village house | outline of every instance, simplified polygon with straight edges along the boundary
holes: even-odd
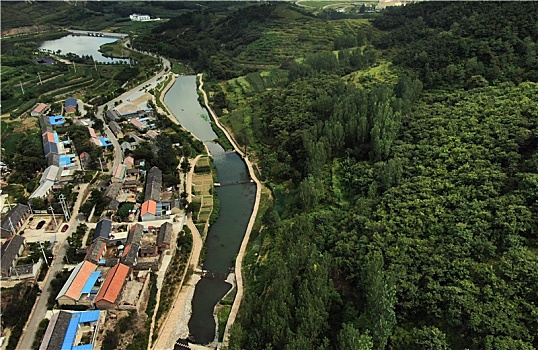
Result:
[[[161,253],[165,250],[170,249],[171,245],[171,241],[173,232],[173,224],[169,222],[165,222],[160,228],[157,237],[157,246],[159,250],[160,254]]]
[[[48,109],[49,111],[49,106],[43,103],[38,103],[30,113],[32,117],[38,117],[42,115],[43,114],[47,113]]]
[[[104,218],[99,221],[96,226],[93,237],[94,241],[99,238],[103,238],[107,242],[109,238],[112,230],[112,221],[109,219]]]
[[[11,276],[11,272],[12,268],[16,266],[16,262],[18,257],[23,253],[24,249],[24,238],[19,235],[14,235],[7,240],[0,248],[1,266],[0,266],[2,278],[8,278]]]
[[[140,218],[141,216],[141,221],[151,221],[156,219],[157,213],[156,208],[157,210],[157,203],[152,200],[148,200],[142,204]]]
[[[106,316],[106,312],[100,310],[80,311],[72,311],[60,310],[59,312],[53,313],[42,340],[39,350],[90,350],[94,348],[94,343]]]
[[[152,200],[158,202],[161,196],[162,176],[162,171],[158,167],[154,166],[149,170],[146,181],[145,194],[145,201]]]
[[[96,271],[97,265],[89,261],[84,261],[78,264],[77,264],[56,298],[56,302],[61,306],[70,305],[78,305],[91,306],[94,297],[97,292],[98,288],[95,288],[96,283],[101,276],[101,271]]]
[[[65,103],[64,104],[64,110],[66,114],[69,114],[76,113],[78,107],[78,103],[76,99],[71,97],[71,98],[66,99]]]
[[[7,213],[1,221],[0,228],[0,238],[6,238],[17,233],[20,228],[23,224],[25,220],[30,214],[30,208],[27,206],[19,203]]]
[[[102,309],[115,309],[117,306],[117,302],[123,287],[130,273],[130,268],[126,265],[120,263],[116,265],[110,270],[105,279],[100,290],[95,299],[94,303],[97,308]]]
[[[111,121],[109,124],[109,128],[118,139],[124,137],[124,135],[120,126],[116,121]]]
[[[106,241],[102,238],[98,237],[87,250],[87,252],[85,258],[86,261],[89,261],[95,264],[100,264],[104,254],[106,251]]]

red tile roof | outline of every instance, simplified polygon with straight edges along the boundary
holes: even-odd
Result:
[[[50,142],[55,142],[55,140],[53,132],[48,131],[44,133],[43,136],[47,136],[46,137],[49,143]]]
[[[148,200],[142,204],[141,211],[141,215],[143,215],[149,212],[150,213],[154,215],[156,215],[156,202],[152,200]]]
[[[130,268],[125,265],[120,263],[112,268],[109,272],[104,282],[95,299],[95,303],[103,300],[107,301],[111,303],[115,303],[121,291],[127,277],[129,273]]]
[[[94,272],[97,266],[89,261],[85,261],[81,267],[78,273],[72,282],[65,294],[66,296],[71,298],[78,301],[83,288],[86,283],[92,272]]]
[[[34,110],[35,112],[40,113],[48,107],[47,105],[43,103],[39,103],[35,108]]]
[[[139,129],[141,129],[145,127],[145,124],[144,124],[137,119],[131,119],[131,124],[132,124]]]

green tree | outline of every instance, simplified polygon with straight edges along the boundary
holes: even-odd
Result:
[[[368,322],[368,327],[372,333],[372,337],[377,349],[384,349],[396,323],[396,319],[394,307],[396,302],[395,289],[392,283],[385,274],[384,269],[384,261],[382,252],[378,250],[374,250],[366,256],[366,263],[363,273],[364,277],[363,284],[365,292],[366,314]]]
[[[371,338],[368,333],[362,334],[351,324],[343,324],[342,330],[338,333],[338,339],[339,349],[344,350],[370,350],[374,349],[374,345]]]

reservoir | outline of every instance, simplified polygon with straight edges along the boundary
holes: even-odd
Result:
[[[75,35],[68,35],[61,38],[53,40],[44,41],[39,48],[41,50],[49,50],[55,52],[59,50],[63,55],[70,52],[80,56],[92,56],[96,62],[107,63],[128,63],[129,61],[125,59],[111,58],[104,56],[98,51],[101,45],[117,41],[119,39],[104,37],[81,36]]]
[[[225,152],[214,140],[218,137],[211,128],[210,117],[206,110],[202,108],[198,100],[196,76],[183,76],[178,78],[165,97],[165,103],[181,124],[194,135],[205,143],[211,153],[221,187],[215,187],[220,203],[220,210],[219,217],[210,228],[205,242],[206,252],[203,268],[209,273],[197,283],[192,302],[192,314],[189,324],[189,331],[194,341],[199,344],[207,344],[215,341],[215,320],[213,314],[214,307],[230,289],[231,285],[225,281],[228,272],[234,267],[235,259],[241,245],[254,205],[256,189],[255,184],[251,183],[247,168],[240,156],[234,152]]]

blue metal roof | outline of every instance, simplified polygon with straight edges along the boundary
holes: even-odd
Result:
[[[66,99],[65,103],[65,107],[72,106],[76,107],[78,104],[77,105],[77,100],[74,98],[70,98]]]
[[[79,321],[79,317],[78,313],[73,313],[71,317],[72,317],[69,324],[65,334],[63,343],[62,344],[61,350],[71,350],[75,339],[78,328]]]
[[[53,135],[55,142],[55,143],[59,143],[60,142],[59,139],[57,132],[54,132]]]
[[[91,350],[93,349],[93,345],[91,344],[83,344],[85,345],[81,345],[73,347],[71,350]]]
[[[77,331],[79,323],[97,322],[100,314],[100,310],[93,310],[91,311],[76,312],[72,313],[71,319],[65,334],[63,343],[62,344],[61,350],[89,350],[93,349],[93,345],[89,344],[77,346],[73,346]]]
[[[60,125],[66,123],[61,115],[58,116],[50,116],[49,119],[51,125]]]
[[[100,310],[93,310],[89,311],[79,312],[79,323],[93,322],[97,322],[99,318],[100,312]]]
[[[100,141],[103,146],[109,146],[113,143],[111,143],[110,139],[103,137],[99,137]]]
[[[65,166],[70,163],[71,163],[71,158],[69,157],[64,156],[60,156],[59,159],[59,166]]]
[[[90,293],[97,280],[101,274],[100,270],[95,272],[92,272],[92,273],[85,284],[81,292],[81,294],[86,294]]]

